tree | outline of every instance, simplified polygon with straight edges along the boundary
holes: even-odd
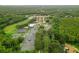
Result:
[[[48,48],[50,43],[50,37],[49,39],[48,35],[44,35],[43,39],[44,47],[44,52],[48,52]]]
[[[25,39],[23,37],[19,37],[18,39],[18,43],[23,43],[21,42]]]
[[[42,37],[40,32],[37,32],[36,34],[35,45],[35,49],[37,50],[41,50],[42,48]]]
[[[63,51],[64,50],[59,42],[59,41],[56,40],[52,40],[51,44],[49,46],[48,52],[51,53],[62,53]]]
[[[53,32],[51,28],[47,31],[47,32],[50,39],[54,38],[53,37]]]
[[[56,17],[54,17],[52,27],[53,25],[53,30],[54,32],[59,34],[59,28],[60,24],[59,26],[60,22],[60,18]]]
[[[5,47],[0,45],[0,53],[5,53],[6,51]]]

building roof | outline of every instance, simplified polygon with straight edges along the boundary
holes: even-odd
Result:
[[[35,26],[35,24],[29,24],[29,27],[31,27]]]

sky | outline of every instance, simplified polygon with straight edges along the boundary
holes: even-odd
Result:
[[[79,5],[79,0],[0,0],[0,5]]]

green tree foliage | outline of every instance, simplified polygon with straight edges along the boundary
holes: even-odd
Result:
[[[46,31],[42,28],[41,27],[37,33],[36,32],[36,37],[35,41],[36,45],[35,43],[36,50],[46,53],[49,52],[53,53],[52,52],[56,53],[54,52],[58,53],[59,52],[65,52],[62,50],[64,50],[63,46],[64,48],[64,42],[63,37],[61,40],[60,37],[56,39],[52,38],[53,37],[53,33],[51,29],[50,29],[47,31]],[[40,30],[41,30],[41,31],[40,32]]]
[[[60,18],[58,17],[54,17],[53,20],[53,31],[58,34],[59,34],[59,30]]]
[[[38,50],[42,50],[42,45],[43,47],[42,42],[42,34],[39,32],[37,32],[36,35],[35,45],[35,49]]]
[[[44,53],[45,51],[47,53],[49,48],[48,48],[50,44],[50,40],[49,36],[45,34],[43,38],[44,49]]]
[[[19,42],[17,43],[22,43],[24,39],[23,37],[19,37],[17,41]]]
[[[16,39],[11,39],[11,36],[10,35],[6,35],[3,31],[1,32],[0,30],[0,52],[4,53],[4,52],[8,53],[9,52],[16,52],[20,50],[20,43],[22,42],[22,38],[18,38],[18,40]]]
[[[51,53],[59,53],[63,52],[63,49],[60,43],[58,42],[60,41],[54,40],[50,43],[48,52]]]

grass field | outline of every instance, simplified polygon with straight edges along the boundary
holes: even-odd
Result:
[[[5,33],[11,34],[16,32],[17,28],[16,30],[16,24],[12,24],[14,25],[10,25],[4,28]]]
[[[26,20],[13,24],[8,26],[4,28],[5,33],[9,34],[16,33],[17,30],[16,25],[19,24],[20,25],[29,23],[31,20],[32,19],[26,19]]]
[[[16,26],[18,24],[24,24],[28,21],[27,20],[23,20],[25,21],[22,21],[18,23],[10,25],[4,28],[5,33],[12,34],[10,33],[15,33],[17,31]]]

